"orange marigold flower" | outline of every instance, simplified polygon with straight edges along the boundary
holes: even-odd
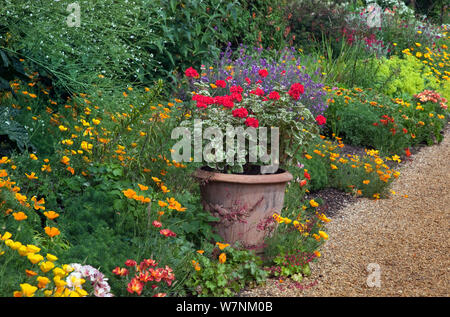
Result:
[[[44,228],[45,232],[48,236],[52,238],[53,237],[59,235],[60,233],[59,229],[55,227],[48,227],[48,226]]]
[[[27,219],[27,215],[24,213],[20,211],[21,212],[15,212],[12,214],[15,220],[20,221]]]
[[[224,243],[216,242],[216,244],[219,248],[221,250],[225,249],[227,247],[231,245],[227,243]]]
[[[135,191],[131,189],[126,189],[128,190],[124,190],[123,192],[126,197],[131,199],[135,197],[136,196],[137,196]]]
[[[45,213],[44,211],[44,215],[49,219],[52,220],[60,216],[59,215],[59,214],[54,211],[46,211]]]
[[[38,179],[38,178],[35,174],[35,172],[33,172],[30,174],[25,173],[25,175],[26,175],[28,179],[32,180],[34,179]]]
[[[140,190],[144,191],[148,190],[149,187],[144,185],[138,184],[138,185],[140,189]]]
[[[225,253],[221,253],[219,256],[219,263],[223,264],[224,262],[225,264],[226,259],[226,255]]]

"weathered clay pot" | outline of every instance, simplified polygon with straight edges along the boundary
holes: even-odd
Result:
[[[199,169],[192,175],[200,181],[203,208],[214,216],[219,218],[221,222],[213,224],[215,230],[224,240],[223,242],[233,244],[238,241],[247,249],[252,249],[259,253],[263,251],[265,238],[275,224],[273,218],[273,213],[280,213],[283,206],[286,183],[292,180],[293,176],[285,170],[280,173],[260,175],[246,175],[217,173]]]

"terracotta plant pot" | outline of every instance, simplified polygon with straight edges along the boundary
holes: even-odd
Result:
[[[273,213],[280,213],[283,206],[286,183],[294,178],[288,171],[273,174],[257,175],[226,174],[207,171],[203,169],[199,169],[192,175],[200,181],[203,208],[221,220],[213,225],[215,230],[224,240],[223,242],[233,244],[238,241],[243,247],[255,250],[258,254],[263,251],[265,238],[275,227]]]

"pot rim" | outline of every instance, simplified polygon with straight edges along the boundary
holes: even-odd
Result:
[[[234,183],[251,184],[265,184],[286,183],[292,180],[293,178],[292,174],[287,171],[283,171],[282,173],[271,174],[251,175],[232,174],[228,174],[216,172],[206,171],[200,168],[193,173],[194,177],[207,182],[211,181],[218,182]]]

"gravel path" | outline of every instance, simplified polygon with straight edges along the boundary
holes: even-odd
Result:
[[[450,203],[450,129],[446,129],[445,137],[441,144],[424,148],[409,158],[411,162],[407,162],[400,169],[401,175],[390,187],[397,193],[388,199],[374,200],[360,199],[342,209],[332,217],[327,229],[330,238],[321,250],[322,256],[319,262],[312,264],[312,276],[302,282],[303,286],[313,283],[315,286],[303,289],[288,281],[281,282],[276,279],[269,280],[265,286],[245,291],[240,296],[298,297],[303,296],[441,296],[448,297],[450,293],[450,250],[449,237]],[[377,280],[369,278],[378,266],[380,270],[380,286],[368,286],[368,282]],[[368,270],[371,262],[373,266]]]

